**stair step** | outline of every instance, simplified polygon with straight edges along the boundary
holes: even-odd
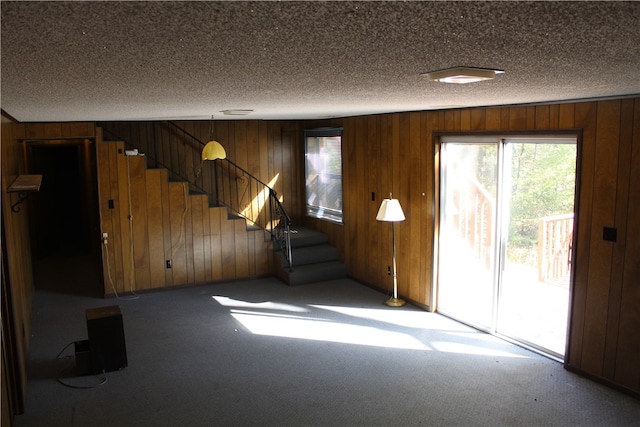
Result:
[[[347,276],[347,268],[344,263],[337,261],[333,261],[331,262],[327,262],[305,265],[293,268],[293,271],[285,271],[288,280],[286,280],[289,286],[295,286],[344,278]]]
[[[338,253],[336,248],[328,244],[322,244],[318,245],[296,248],[292,248],[292,255],[294,267],[310,264],[334,261],[338,260]],[[289,267],[285,257],[281,255],[281,263],[282,267]]]
[[[316,245],[324,244],[328,242],[328,236],[321,232],[314,230],[302,227],[292,227],[290,233],[290,237],[291,245],[292,249]]]
[[[236,214],[234,214],[229,211],[227,213],[227,219],[230,220],[243,220],[245,219],[241,216]]]

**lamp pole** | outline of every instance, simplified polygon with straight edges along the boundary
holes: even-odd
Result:
[[[403,300],[398,298],[397,291],[397,283],[396,260],[396,250],[395,227],[395,222],[392,222],[392,257],[393,279],[393,297],[384,302],[388,306],[397,307],[405,305],[406,302]]]

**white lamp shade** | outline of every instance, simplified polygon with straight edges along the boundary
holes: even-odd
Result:
[[[393,222],[405,221],[405,216],[401,206],[397,199],[384,199],[380,207],[376,217],[376,220],[380,221]]]

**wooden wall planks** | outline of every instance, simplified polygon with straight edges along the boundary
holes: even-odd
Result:
[[[260,231],[247,231],[245,220],[229,220],[225,208],[209,207],[208,196],[201,194],[190,194],[186,182],[169,182],[166,169],[148,169],[146,165],[147,157],[139,156],[125,157],[122,142],[104,142],[100,139],[98,143],[99,184],[102,231],[108,233],[108,244],[104,247],[105,295],[110,295],[223,280],[270,275],[270,243]],[[114,200],[113,208],[109,208],[109,200]],[[171,268],[167,268],[166,260],[171,261]]]
[[[24,168],[23,149],[18,139],[25,137],[25,127],[2,115],[0,158],[1,162],[2,206],[2,279],[2,293],[0,297],[2,304],[2,363],[12,372],[3,383],[3,388],[0,392],[3,408],[9,408],[12,415],[23,412],[26,397],[27,375],[27,364],[30,345],[31,327],[31,316],[34,281],[30,244],[28,215],[29,202],[22,204],[18,213],[12,212],[11,206],[17,199],[17,195],[6,191],[16,177],[27,172]]]
[[[7,188],[18,175],[30,172],[25,168],[28,163],[26,145],[22,139],[42,139],[61,138],[92,139],[96,136],[94,123],[81,122],[20,124],[2,114],[0,158],[1,162],[3,240],[7,245],[3,249],[3,294],[1,298],[3,307],[2,338],[3,343],[2,362],[10,373],[2,384],[8,388],[1,391],[3,409],[9,408],[15,415],[23,410],[27,382],[26,369],[31,333],[31,316],[34,285],[32,258],[29,231],[29,202],[20,205],[20,212],[12,212],[11,207],[16,199],[16,195],[5,192]],[[2,420],[6,420],[5,413]],[[3,317],[8,315],[11,319]]]
[[[566,366],[639,393],[640,389],[640,252],[640,110],[640,98],[627,99],[529,106],[498,107],[388,114],[309,122],[215,122],[215,136],[224,144],[231,159],[243,167],[254,170],[265,183],[277,177],[274,186],[297,223],[312,226],[327,233],[332,244],[336,245],[353,278],[390,292],[392,281],[386,270],[391,258],[391,234],[389,225],[374,221],[381,200],[391,192],[401,201],[408,219],[397,227],[400,294],[423,306],[431,306],[432,267],[437,181],[433,171],[437,153],[433,132],[557,130],[578,130],[582,136],[579,148],[579,185],[576,248],[569,344],[566,359]],[[249,237],[230,222],[222,208],[209,208],[196,198],[186,195],[180,183],[169,183],[155,171],[145,171],[148,252],[136,252],[136,265],[145,266],[152,287],[177,286],[204,276],[205,280],[227,280],[239,277],[237,273],[262,275],[269,271],[270,261],[260,232]],[[344,226],[304,217],[304,168],[301,129],[324,126],[343,126]],[[125,159],[115,151],[118,144],[99,147],[102,229],[110,233],[110,266],[117,292],[128,292],[134,285],[129,254],[127,188],[123,183]],[[28,134],[70,133],[68,125],[27,125]],[[204,141],[209,140],[209,122],[183,122],[179,124]],[[618,228],[618,243],[602,241],[602,227],[611,226]],[[164,269],[165,259],[173,259],[175,268]],[[114,209],[104,208],[108,198],[115,201]],[[163,253],[161,269],[156,261],[157,253]],[[188,263],[188,250],[192,259],[205,260]],[[161,217],[162,233],[157,237]],[[190,236],[180,237],[188,229]]]
[[[390,292],[392,283],[386,271],[390,261],[390,228],[375,222],[375,213],[382,198],[392,191],[404,208],[407,220],[397,225],[399,287],[401,295],[421,305],[431,306],[432,270],[436,184],[434,177],[434,132],[503,131],[574,131],[582,135],[579,147],[579,188],[576,231],[576,254],[570,336],[566,362],[568,367],[623,386],[635,392],[640,391],[640,305],[640,230],[638,224],[640,153],[640,98],[545,105],[480,108],[461,110],[431,111],[347,118],[333,121],[331,125],[344,126],[343,142],[345,223],[343,227],[305,218],[306,223],[328,233],[347,264],[351,277]],[[618,243],[603,241],[602,230],[606,226],[618,228]],[[370,201],[372,192],[379,196],[375,202]]]

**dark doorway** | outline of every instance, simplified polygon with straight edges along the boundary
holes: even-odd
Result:
[[[93,142],[88,140],[73,140],[71,141],[42,141],[32,142],[29,146],[29,168],[31,173],[43,175],[40,191],[35,195],[30,213],[30,223],[32,252],[34,259],[34,276],[36,287],[60,292],[96,296],[103,296],[100,271],[97,201],[97,187],[95,169],[95,148]]]
[[[80,173],[78,165],[78,146],[37,146],[32,148],[32,157],[34,172],[44,176],[40,191],[34,201],[35,208],[32,238],[34,256],[39,259],[60,251],[70,254],[85,254],[89,252],[88,238],[81,214],[82,208]]]

